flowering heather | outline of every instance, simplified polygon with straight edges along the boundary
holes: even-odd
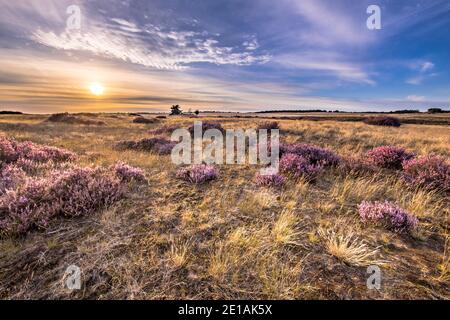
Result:
[[[402,162],[414,158],[414,153],[407,152],[404,148],[393,146],[380,146],[382,147],[375,148],[367,152],[366,156],[368,161],[373,164],[377,166],[382,168],[395,169],[402,169]]]
[[[36,144],[29,141],[21,142],[16,141],[16,140],[4,137],[0,137],[0,160],[9,163],[18,161],[20,159],[25,159],[38,162],[46,162],[51,161],[58,162],[71,161],[75,159],[76,155],[72,152],[60,148]]]
[[[298,155],[308,160],[311,164],[329,166],[336,165],[340,162],[341,158],[336,154],[332,151],[327,149],[303,143],[295,143],[293,144],[288,144],[280,145],[280,154],[286,154],[286,153]]]
[[[267,187],[278,188],[282,187],[285,183],[285,179],[284,177],[280,175],[275,173],[269,174],[261,174],[257,173],[255,177],[255,182],[258,186]]]
[[[401,125],[401,123],[399,119],[393,117],[389,117],[383,116],[385,117],[370,117],[363,120],[364,123],[371,125],[383,126],[400,127]]]
[[[283,155],[280,160],[279,166],[282,173],[292,176],[295,178],[304,177],[311,180],[315,178],[319,174],[322,169],[322,165],[316,165],[312,164],[305,158],[301,156],[296,154],[292,154],[288,153]]]
[[[363,222],[370,222],[382,225],[391,230],[398,232],[405,232],[413,229],[417,227],[419,221],[415,217],[396,205],[388,201],[382,202],[371,202],[363,201],[358,207],[360,216]]]
[[[128,165],[123,162],[117,162],[113,168],[116,174],[121,180],[126,181],[133,181],[131,180],[140,181],[146,181],[145,174],[143,170],[142,169],[133,167]]]
[[[403,162],[403,168],[402,177],[406,182],[408,184],[413,187],[422,187],[429,190],[433,189],[442,190],[446,192],[450,192],[450,165],[441,157],[432,154],[415,159],[407,160]]]
[[[132,150],[147,151],[152,151],[164,155],[170,154],[173,148],[177,144],[163,137],[154,137],[152,138],[147,138],[137,141],[122,141],[116,144],[116,148],[124,150],[128,149]]]
[[[277,122],[264,122],[259,125],[257,129],[259,130],[263,129],[270,130],[280,129],[279,123]]]
[[[126,194],[129,178],[141,177],[138,169],[130,167],[124,164],[117,164],[114,171],[107,168],[84,168],[76,167],[65,170],[55,170],[46,177],[36,178],[27,178],[24,184],[13,190],[6,190],[4,194],[0,196],[0,235],[13,235],[25,233],[33,228],[46,226],[51,218],[58,216],[78,216],[90,214],[123,198]]]
[[[8,190],[14,190],[26,180],[26,173],[19,167],[15,165],[9,164],[1,168],[0,177],[0,196],[4,194]]]
[[[377,171],[377,167],[369,161],[365,159],[363,159],[359,157],[343,157],[338,167],[341,173],[347,174],[351,173],[353,174],[364,173],[372,173],[376,171]]]
[[[219,172],[214,166],[203,164],[198,165],[194,165],[187,167],[181,168],[176,172],[176,177],[185,181],[195,184],[200,184],[204,183],[208,181],[215,180],[218,176]]]
[[[216,129],[222,132],[225,132],[225,129],[220,125],[222,124],[215,122],[211,122],[206,121],[202,122],[202,134],[204,134],[207,130],[212,129]],[[188,131],[192,134],[190,135],[194,135],[194,124],[188,128]]]
[[[171,135],[173,132],[174,131],[180,128],[178,125],[174,124],[172,125],[164,125],[160,127],[150,130],[149,133],[153,135],[158,135],[167,134]]]

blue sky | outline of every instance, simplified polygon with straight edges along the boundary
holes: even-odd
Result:
[[[32,112],[81,111],[165,111],[172,104],[179,104],[185,108],[227,111],[246,111],[270,109],[337,109],[349,111],[403,109],[425,109],[429,107],[450,107],[450,1],[408,1],[288,0],[266,1],[208,0],[186,1],[177,0],[69,1],[33,0],[14,1],[0,0],[0,107]],[[381,8],[382,30],[369,30],[366,25],[368,6],[374,4]],[[67,30],[67,7],[74,4],[81,9],[81,30]],[[94,97],[89,91],[89,85],[95,82],[105,87],[104,96]]]

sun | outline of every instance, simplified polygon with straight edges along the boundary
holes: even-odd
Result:
[[[104,87],[99,83],[97,82],[90,84],[89,88],[92,94],[98,96],[102,95],[104,92]]]

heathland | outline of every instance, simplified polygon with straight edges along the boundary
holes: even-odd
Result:
[[[0,299],[41,299],[55,298],[91,299],[450,299],[449,232],[449,211],[450,114],[436,115],[419,114],[395,115],[403,124],[399,127],[370,125],[360,121],[368,115],[358,114],[289,115],[257,114],[212,114],[166,117],[145,114],[146,122],[128,114],[90,114],[57,116],[55,121],[47,121],[48,115],[0,115],[2,181],[0,193]],[[179,168],[170,162],[170,128],[191,126],[196,119],[226,128],[255,128],[269,121],[276,121],[280,129],[284,155],[283,172],[278,179],[257,176],[260,167],[248,165],[225,165],[212,168]],[[82,290],[71,290],[66,287],[65,271],[72,264],[81,269]],[[381,269],[381,288],[367,289],[367,267],[376,265]],[[200,180],[191,170],[201,170]]]

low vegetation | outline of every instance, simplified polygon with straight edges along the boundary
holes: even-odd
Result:
[[[173,128],[191,128],[194,119],[177,115],[148,125],[130,125],[131,116],[118,114],[75,115],[104,122],[105,126],[87,126],[81,123],[47,122],[45,116],[9,115],[0,118],[0,289],[0,298],[9,299],[295,299],[449,299],[449,193],[450,128],[443,125],[404,124],[399,128],[368,126],[361,122],[291,120],[277,119],[282,139],[280,173],[261,174],[261,166],[241,165],[207,165],[179,166],[172,163],[169,155],[174,145],[169,138]],[[206,128],[257,128],[263,122],[258,118],[208,117],[202,114],[199,119],[207,123]],[[68,290],[64,285],[64,271],[72,263],[82,270],[82,290]],[[383,282],[381,290],[370,290],[366,287],[368,266],[380,266]],[[418,114],[416,120],[427,115]]]

